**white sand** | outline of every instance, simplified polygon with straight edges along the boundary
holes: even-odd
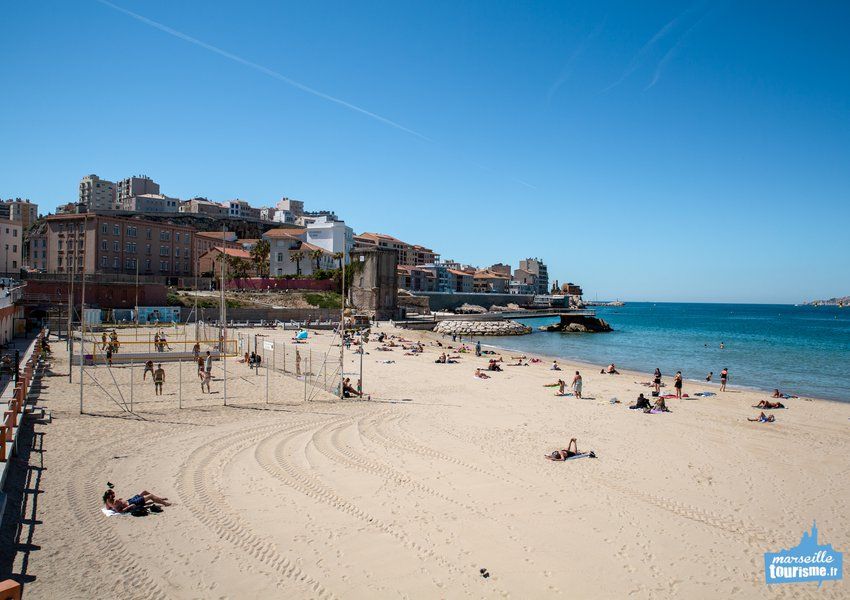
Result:
[[[750,407],[767,394],[734,390],[711,399],[670,400],[671,414],[650,415],[626,409],[650,376],[628,373],[611,377],[582,366],[585,400],[558,398],[544,385],[576,370],[565,363],[561,374],[548,371],[549,363],[506,369],[483,382],[471,374],[487,361],[467,354],[458,365],[436,365],[437,347],[416,358],[370,348],[363,361],[365,386],[373,401],[334,401],[326,393],[305,404],[301,380],[272,375],[270,404],[264,404],[264,379],[231,362],[239,377],[227,382],[233,407],[222,408],[221,381],[213,381],[213,395],[202,397],[192,371],[184,373],[184,409],[177,410],[175,367],[167,364],[166,395],[155,399],[150,381],[134,390],[137,418],[122,412],[95,387],[86,386],[86,409],[99,415],[78,415],[78,385],[67,383],[67,365],[57,341],[53,369],[63,375],[49,378],[40,403],[53,411],[54,423],[36,426],[44,435],[44,464],[34,541],[42,549],[29,553],[27,598],[496,598],[659,598],[848,597],[846,582],[766,586],[762,553],[792,547],[816,519],[823,543],[850,550],[849,404],[789,399],[773,425],[746,422],[760,411]],[[108,479],[125,498],[145,488],[173,499],[175,505],[145,518],[103,516],[99,500]],[[600,457],[553,464],[542,457],[573,438]],[[126,398],[129,369],[114,368],[113,372]],[[317,355],[332,337],[325,332],[310,343]],[[91,371],[101,381],[112,381],[104,366]],[[349,354],[346,371],[357,371],[360,358]],[[427,337],[417,332],[400,332],[410,338]],[[685,393],[698,390],[688,381]],[[614,395],[625,404],[609,404]],[[115,385],[104,385],[116,397]]]

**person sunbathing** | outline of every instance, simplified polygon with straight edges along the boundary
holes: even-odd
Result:
[[[474,374],[475,377],[481,379],[488,379],[491,377],[490,376],[482,372],[480,368],[477,368]]]
[[[435,363],[442,364],[446,364],[447,362],[447,357],[445,353],[442,353],[439,358],[435,360]]]
[[[786,408],[783,403],[779,402],[771,402],[767,400],[761,400],[757,405],[753,405],[753,407],[767,409],[775,409]]]
[[[639,409],[643,410],[650,409],[651,411],[651,405],[649,399],[646,398],[643,393],[640,393],[635,404],[630,405],[628,409]]]
[[[601,373],[604,374],[621,374],[616,369],[614,363],[611,363],[607,368],[602,370]]]
[[[667,406],[664,398],[659,396],[656,400],[653,406],[645,408],[644,411],[645,413],[658,412],[671,412]]]
[[[167,498],[155,495],[145,490],[127,500],[122,498],[116,497],[114,490],[110,489],[103,494],[103,501],[106,508],[118,513],[124,513],[143,508],[156,505],[169,506],[171,505]]]
[[[501,367],[498,365],[496,361],[491,359],[488,364],[487,370],[490,371],[502,371]]]
[[[565,449],[553,451],[550,455],[545,455],[546,459],[553,461],[564,461],[568,459],[579,455],[580,453],[577,447],[577,442],[576,438],[572,438],[569,442],[568,447]],[[594,452],[590,451],[587,456],[595,458],[596,456]]]
[[[748,418],[748,421],[755,422],[760,422],[764,423],[769,422],[775,422],[775,415],[767,415],[763,412],[756,418]]]
[[[521,359],[517,359],[517,362],[515,363],[508,363],[507,366],[529,366],[527,362],[525,363],[523,363]]]

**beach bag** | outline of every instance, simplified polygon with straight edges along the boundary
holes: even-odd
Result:
[[[652,391],[651,394],[652,397],[657,397],[659,396],[659,392],[657,391]]]

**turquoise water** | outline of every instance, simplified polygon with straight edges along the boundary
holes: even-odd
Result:
[[[703,379],[710,370],[714,372],[716,380],[724,366],[730,370],[730,385],[770,389],[778,388],[788,393],[850,402],[850,308],[776,305],[665,303],[628,303],[622,307],[599,307],[596,314],[610,323],[616,331],[603,334],[563,334],[536,331],[538,326],[553,323],[558,319],[531,319],[523,321],[536,330],[527,336],[492,338],[492,344],[507,348],[606,365],[613,362],[619,367],[651,373],[657,366],[668,377],[680,369],[686,379]]]

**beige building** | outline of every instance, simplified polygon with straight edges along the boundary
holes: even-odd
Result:
[[[89,211],[102,210],[114,210],[118,209],[116,194],[117,187],[115,183],[110,181],[101,179],[95,174],[84,176],[79,185],[79,204],[85,206]]]
[[[0,219],[14,221],[21,224],[23,232],[28,231],[32,223],[36,221],[38,217],[38,206],[27,199],[18,198],[12,199],[11,198],[0,202]]]
[[[91,214],[56,215],[46,218],[47,232],[47,273],[67,273],[70,268],[77,272],[133,274],[154,275],[170,276],[189,275],[194,273],[193,246],[194,229],[162,222],[149,221],[145,219]]]
[[[182,202],[179,207],[179,212],[184,213],[189,213],[214,217],[227,217],[229,213],[229,206],[219,203],[211,201],[205,198],[195,198]]]
[[[48,252],[47,247],[48,241],[47,230],[43,223],[29,233],[28,240],[28,248],[26,262],[26,266],[39,271],[46,271],[47,267],[47,258]]]
[[[14,274],[18,274],[22,265],[23,243],[22,227],[18,222],[2,221],[0,224],[0,269],[3,269],[4,275]]]
[[[139,195],[126,198],[121,201],[121,210],[145,214],[156,213],[178,213],[180,202],[177,198],[172,198],[159,194],[141,194]]]
[[[373,248],[394,250],[398,251],[398,265],[414,265],[433,264],[439,260],[439,255],[432,250],[422,246],[409,244],[391,236],[385,234],[365,232],[359,235],[354,236],[354,249],[373,249]]]
[[[232,218],[256,220],[260,220],[261,214],[260,209],[249,206],[249,203],[243,200],[236,199],[228,202],[228,216]]]
[[[140,176],[135,176],[126,178],[118,182],[116,186],[116,197],[118,205],[123,205],[124,201],[132,197],[147,194],[160,195],[160,186],[150,178],[145,175]]]
[[[245,275],[249,277],[255,277],[257,274],[256,266],[249,252],[241,248],[223,247],[214,247],[199,256],[198,261],[199,267],[199,275],[210,274],[215,277],[222,267],[219,263],[220,257],[223,254],[232,260],[237,260],[241,262],[245,269]],[[235,273],[228,267],[229,278],[235,276]]]

